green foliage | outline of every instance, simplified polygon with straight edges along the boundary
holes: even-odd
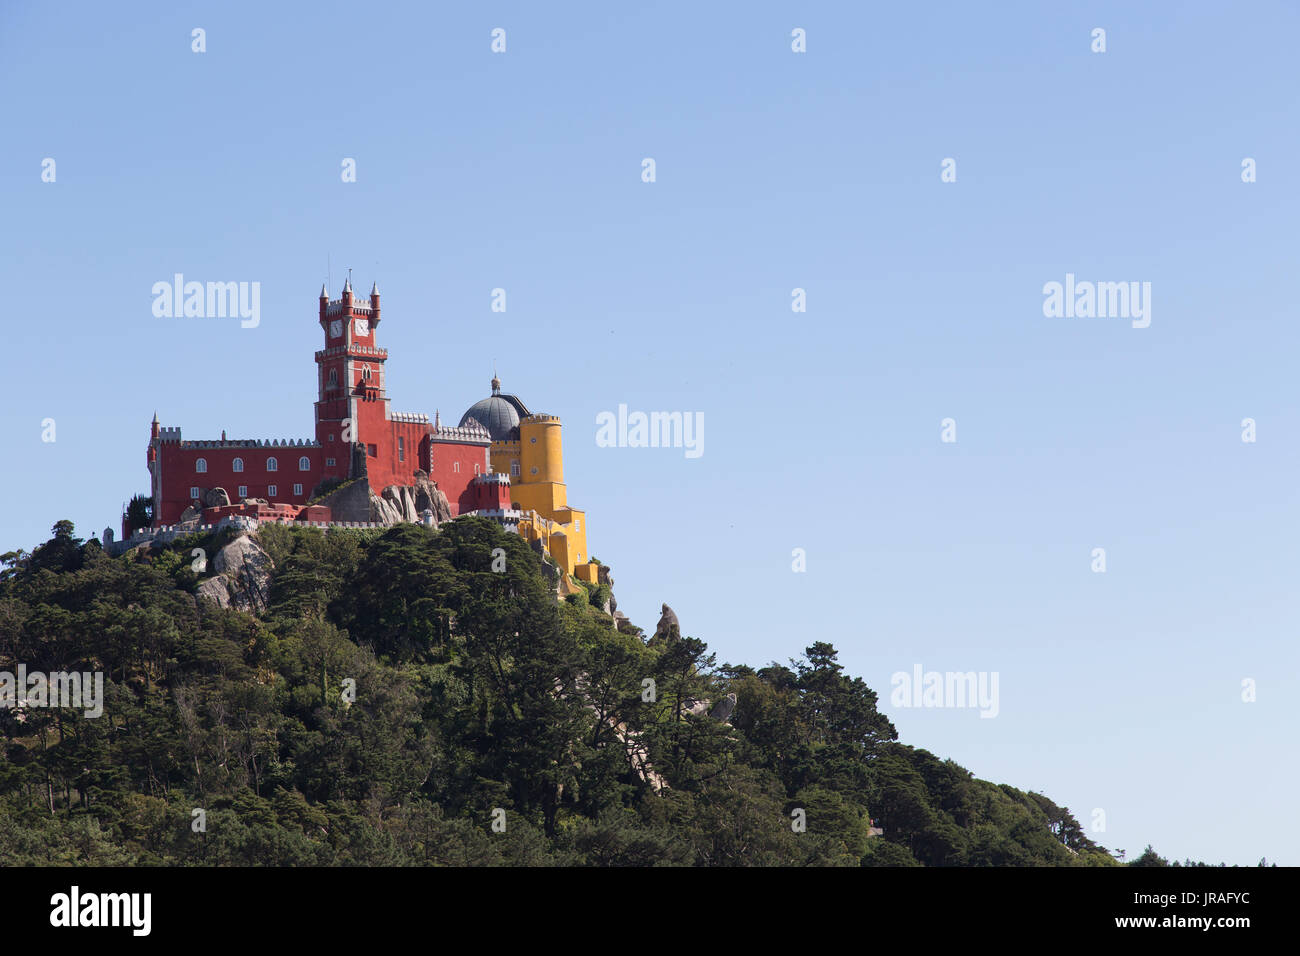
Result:
[[[817,640],[790,666],[720,666],[702,641],[674,632],[654,644],[616,631],[599,609],[609,588],[588,585],[570,602],[556,603],[536,554],[522,539],[481,518],[462,518],[433,530],[415,524],[348,532],[270,525],[256,532],[274,567],[267,611],[257,617],[195,601],[194,548],[210,560],[235,534],[195,535],[117,558],[79,540],[66,520],[31,554],[0,555],[0,669],[101,671],[106,677],[103,718],[61,709],[0,710],[0,865],[449,865],[736,866],[1117,865],[1104,849],[1089,842],[1072,816],[1043,796],[981,781],[952,762],[901,744],[870,687],[844,674],[833,645]],[[727,693],[737,697],[728,723],[708,716]],[[495,548],[506,550],[505,572],[492,570]],[[1163,865],[1150,849],[1132,865]],[[206,829],[193,830],[193,810],[204,810]]]
[[[137,494],[129,501],[126,512],[126,532],[128,537],[138,529],[151,527],[153,514],[153,504],[151,496]]]

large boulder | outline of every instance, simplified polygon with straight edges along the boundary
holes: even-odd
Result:
[[[369,521],[385,525],[391,525],[402,522],[404,518],[401,509],[393,504],[390,499],[378,496],[371,492],[369,498]]]
[[[654,633],[649,642],[652,645],[667,641],[675,641],[681,638],[680,626],[676,614],[665,602],[662,606],[661,617]]]
[[[380,495],[370,494],[370,520],[387,525],[403,522],[419,522],[426,511],[432,514],[434,527],[451,519],[451,508],[446,497],[430,479],[417,475],[412,485],[392,485],[385,487]]]
[[[716,720],[727,722],[730,718],[734,711],[737,703],[737,695],[734,693],[728,693],[717,703],[709,713],[710,717]]]
[[[216,487],[207,490],[203,493],[202,502],[204,508],[221,507],[225,507],[231,505],[231,500],[226,490],[220,487]]]
[[[434,481],[417,474],[413,488],[415,511],[420,514],[427,510],[432,511],[435,525],[450,521],[452,517],[449,501]]]
[[[223,607],[231,607],[251,613],[256,613],[266,609],[269,597],[269,584],[274,562],[251,535],[241,535],[218,552],[210,565],[217,576],[201,581],[196,593],[201,597],[206,597]]]
[[[230,607],[230,594],[227,579],[220,574],[203,580],[199,583],[196,593],[199,598],[206,598],[223,608]]]

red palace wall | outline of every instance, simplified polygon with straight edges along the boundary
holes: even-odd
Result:
[[[431,478],[448,499],[453,516],[479,508],[470,485],[476,476],[490,472],[487,445],[475,445],[429,440],[427,446],[428,466],[426,470]]]
[[[247,497],[292,504],[304,504],[323,477],[323,453],[319,447],[303,445],[247,445],[215,442],[207,443],[161,441],[158,446],[158,461],[161,467],[161,502],[153,521],[155,525],[177,523],[185,509],[195,502],[191,495],[191,488],[197,488],[200,496],[207,490],[219,487],[224,488],[233,503],[239,503],[239,486],[247,486]],[[235,458],[241,459],[245,469],[241,472],[234,471]],[[277,470],[269,472],[267,465],[270,458],[276,459]],[[195,471],[200,458],[206,462],[206,472]],[[307,458],[308,470],[300,470],[300,458]],[[301,493],[294,494],[294,485],[301,485]],[[276,485],[276,494],[270,494],[270,485]]]

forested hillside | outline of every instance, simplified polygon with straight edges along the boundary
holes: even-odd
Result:
[[[482,519],[465,517],[434,530],[404,523],[382,532],[263,527],[256,536],[273,563],[265,611],[253,615],[196,598],[196,588],[211,572],[190,557],[198,547],[211,560],[232,534],[191,538],[113,558],[62,521],[44,546],[0,557],[0,671],[103,671],[106,701],[98,719],[70,709],[25,707],[0,709],[0,864],[731,865],[1113,865],[1111,854],[1088,840],[1072,815],[1042,795],[975,779],[959,765],[901,743],[870,687],[843,673],[830,640],[812,642],[790,666],[719,664],[703,642],[671,628],[649,640],[615,630],[598,594],[556,602],[538,556],[519,538]],[[736,704],[726,721],[707,712],[730,693]],[[493,549],[504,549],[505,569],[493,571]]]

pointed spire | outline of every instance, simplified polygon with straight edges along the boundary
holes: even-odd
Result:
[[[156,410],[155,411],[152,420],[151,424],[158,425],[159,421]]]
[[[372,289],[370,295],[373,297],[380,295],[377,285],[377,280],[372,285]]]
[[[350,273],[348,277],[345,281],[345,285],[343,291],[346,294],[351,294],[353,290],[352,289],[350,281]]]
[[[328,299],[328,295],[327,288],[324,282],[320,293],[320,299]]]
[[[501,383],[497,373],[496,363],[494,359],[494,373],[491,382],[492,394],[496,395],[500,394]]]

